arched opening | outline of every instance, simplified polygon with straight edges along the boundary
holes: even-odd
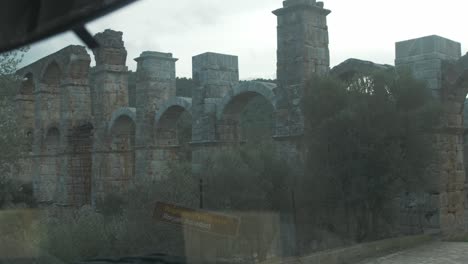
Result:
[[[60,83],[61,71],[57,63],[53,62],[49,64],[44,72],[42,79],[42,83],[46,85],[47,85],[47,91],[53,93],[57,93],[59,90]]]
[[[69,138],[70,154],[68,166],[69,166],[68,170],[71,178],[71,191],[70,195],[71,203],[76,206],[80,206],[88,204],[91,204],[92,178],[92,157],[93,135],[93,127],[89,122],[83,125],[75,127],[70,131]]]
[[[234,96],[224,108],[217,126],[217,136],[219,141],[226,142],[233,142],[237,143],[242,142],[250,142],[248,143],[268,141],[272,139],[274,122],[274,107],[270,101],[262,95],[256,92],[248,91]]]
[[[175,105],[168,108],[162,115],[157,124],[156,131],[156,145],[160,148],[173,149],[168,156],[171,160],[191,161],[191,149],[190,144],[192,137],[192,117],[190,112],[182,106]]]
[[[47,132],[41,148],[42,156],[40,167],[40,176],[39,183],[40,181],[39,194],[39,202],[49,203],[54,201],[58,178],[60,170],[59,154],[60,142],[60,132],[58,128],[52,126]]]
[[[53,62],[46,67],[42,77],[40,87],[38,90],[39,111],[40,111],[42,120],[52,120],[58,123],[60,112],[60,89],[61,77],[62,73],[57,63]]]
[[[109,183],[112,191],[116,188],[123,189],[127,186],[130,181],[133,180],[135,173],[135,123],[131,118],[125,115],[122,115],[116,119],[111,128],[110,134],[111,134],[110,148],[111,152],[110,157],[110,175],[108,175],[111,180]]]

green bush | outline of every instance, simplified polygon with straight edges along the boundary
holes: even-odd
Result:
[[[153,212],[156,201],[168,202],[196,209],[200,203],[199,180],[192,175],[191,164],[171,163],[169,167],[167,178],[156,181],[145,181],[136,182],[123,194],[110,194],[97,203],[97,210],[85,207],[77,211],[73,210],[51,214],[43,218],[44,233],[41,245],[46,252],[67,262],[83,259],[107,256],[143,255],[153,253],[166,253],[174,255],[185,255],[185,242],[183,229],[154,221]],[[205,164],[206,173],[205,190],[207,208],[217,211],[242,210],[240,211],[258,210],[277,211],[276,199],[287,171],[285,165],[271,155],[275,152],[271,146],[265,146],[261,148],[240,148],[213,155],[213,159]],[[247,243],[265,247],[268,243],[259,244],[257,236],[244,236],[233,244],[232,249],[240,252],[229,252],[229,254],[242,253]],[[266,252],[267,248],[258,251]],[[271,242],[271,238],[264,238]]]
[[[276,150],[272,144],[264,144],[262,145],[254,145],[233,147],[213,152],[210,158],[207,159],[202,170],[204,173],[204,187],[206,194],[206,203],[208,208],[213,209],[256,210],[271,210],[278,211],[280,208],[280,202],[291,185],[286,180],[292,178],[291,171],[286,162],[282,160],[275,154]]]
[[[97,210],[90,207],[84,207],[78,210],[72,209],[63,210],[49,209],[50,213],[43,217],[41,224],[43,226],[40,244],[44,251],[68,263],[77,260],[109,256],[123,256],[156,253],[166,253],[176,255],[184,255],[184,237],[181,230],[168,225],[156,222],[153,218],[153,212],[156,201],[164,201],[189,206],[196,205],[198,201],[197,184],[191,178],[187,164],[179,165],[171,164],[168,177],[160,181],[149,181],[135,182],[126,193],[122,194],[111,193],[98,203]]]
[[[301,180],[310,192],[308,209],[321,216],[317,224],[326,223],[332,230],[353,241],[375,240],[388,236],[395,232],[395,213],[392,208],[394,199],[404,192],[416,192],[425,190],[427,169],[435,157],[429,135],[439,119],[440,107],[422,82],[414,80],[408,72],[382,72],[366,76],[360,76],[348,83],[329,77],[316,78],[307,88],[303,103],[306,122],[305,135],[308,153],[307,158],[306,176]]]

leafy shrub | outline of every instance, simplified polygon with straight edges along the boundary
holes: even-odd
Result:
[[[134,183],[125,194],[108,194],[103,200],[98,202],[97,210],[90,207],[84,207],[78,210],[72,209],[63,210],[49,209],[50,213],[43,217],[41,225],[44,226],[40,244],[46,252],[66,262],[90,258],[109,256],[120,256],[155,253],[166,253],[176,255],[184,255],[184,237],[182,231],[158,222],[153,219],[153,212],[155,201],[165,201],[190,206],[197,204],[197,185],[191,180],[188,165],[172,165],[168,178],[158,181],[143,181]]]
[[[360,76],[347,84],[331,77],[317,78],[307,89],[303,104],[306,118],[306,130],[305,134],[308,152],[306,177],[302,178],[303,185],[308,187],[311,194],[309,198],[310,210],[315,210],[321,217],[320,222],[334,225],[333,230],[354,241],[374,240],[393,234],[395,216],[392,206],[394,199],[404,192],[416,192],[425,190],[427,169],[435,157],[428,133],[437,125],[439,108],[424,83],[414,80],[408,72],[389,73],[385,72],[366,76]]]
[[[208,208],[213,209],[254,210],[273,210],[278,211],[280,206],[280,202],[284,196],[286,191],[290,186],[285,180],[292,178],[291,171],[286,162],[275,155],[276,150],[272,144],[264,144],[262,145],[239,146],[213,152],[210,158],[206,160],[203,169],[205,180],[206,201]]]

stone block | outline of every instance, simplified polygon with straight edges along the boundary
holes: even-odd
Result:
[[[463,114],[449,114],[447,118],[448,118],[448,123],[449,127],[462,127]],[[456,143],[455,141],[454,143]]]
[[[238,58],[237,56],[208,52],[192,57],[193,74],[209,69],[217,71],[224,71],[229,72],[238,73],[239,68],[238,63]]]
[[[193,78],[201,87],[201,89],[194,92],[194,97],[193,101],[194,105],[201,104],[205,98],[220,98],[229,94],[231,87],[239,81],[239,74],[238,57],[236,56],[209,52],[192,57]]]
[[[444,54],[455,60],[461,57],[461,44],[457,42],[439,36],[433,35],[420,38],[403,41],[396,43],[396,59],[425,54],[441,54],[442,58]]]

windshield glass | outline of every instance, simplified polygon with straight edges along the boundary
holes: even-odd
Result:
[[[99,46],[90,50],[72,31],[0,55],[0,200],[0,260],[59,263],[420,263],[430,259],[440,263],[468,263],[468,215],[466,175],[465,102],[468,91],[468,57],[463,43],[468,43],[462,27],[466,5],[454,0],[421,6],[419,1],[317,1],[313,0],[163,1],[141,0],[85,25]]]

